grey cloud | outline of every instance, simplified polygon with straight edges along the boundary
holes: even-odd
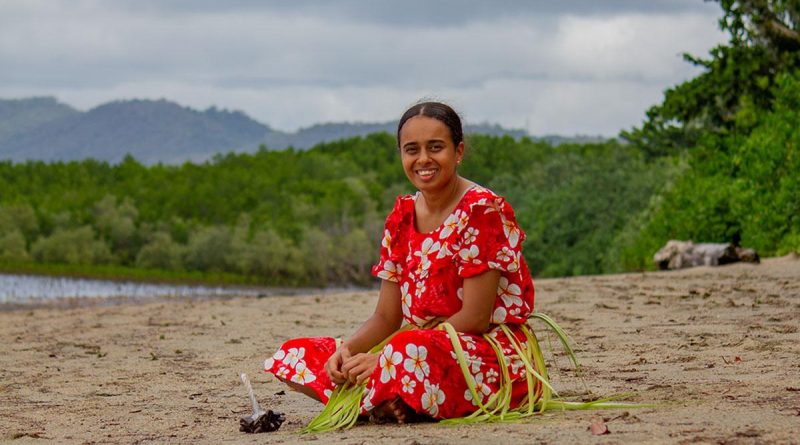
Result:
[[[128,0],[120,4],[114,3],[115,7],[122,7],[130,11],[143,11],[175,15],[240,11],[272,12],[278,14],[293,14],[402,26],[436,26],[445,27],[512,18],[526,18],[570,14],[589,16],[594,15],[610,15],[622,13],[667,13],[700,12],[719,9],[717,5],[701,0],[504,0],[497,1],[477,0],[376,0],[372,1],[354,0],[331,1],[327,0],[289,1],[230,0],[223,2],[212,0],[188,0],[154,1]]]
[[[475,118],[521,127],[530,116],[532,129],[548,128],[612,134],[658,99],[663,89],[693,74],[692,68],[679,59],[682,50],[703,54],[719,37],[714,28],[718,5],[692,0],[658,1],[418,1],[282,1],[278,2],[181,0],[169,1],[95,1],[69,2],[24,0],[0,2],[0,95],[56,94],[84,108],[122,97],[163,97],[196,107],[216,106],[244,110],[264,122],[287,130],[325,120],[385,120],[417,97],[430,94],[465,104]],[[602,102],[625,96],[612,112],[600,119],[595,112]],[[540,98],[559,105],[558,111]]]

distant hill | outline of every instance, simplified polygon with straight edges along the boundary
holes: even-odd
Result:
[[[9,139],[30,131],[41,125],[80,114],[80,112],[64,104],[57,102],[53,97],[39,97],[30,99],[8,100],[0,100],[0,144]]]
[[[217,153],[233,151],[256,151],[261,144],[270,149],[282,149],[290,146],[300,149],[307,149],[319,143],[385,131],[393,134],[396,130],[395,122],[375,123],[330,123],[318,124],[292,132],[279,131],[257,121],[239,111],[220,110],[214,107],[199,111],[165,100],[130,100],[109,102],[83,113],[50,97],[24,99],[0,100],[0,158],[16,161],[33,160],[75,160],[89,158],[119,163],[127,153],[145,163],[175,163],[207,160]],[[494,135],[508,135],[517,139],[528,135],[524,130],[506,129],[496,124],[484,124],[466,126],[466,132]],[[544,139],[556,145],[563,142],[591,142],[602,138],[546,136]]]
[[[0,140],[0,157],[18,161],[28,159],[53,160],[72,160],[90,158],[115,162],[120,161],[127,153],[144,162],[179,162],[185,160],[203,160],[220,151],[240,150],[246,147],[256,147],[272,129],[238,112],[221,111],[214,108],[201,112],[163,100],[131,100],[107,103],[85,112],[68,113],[59,118],[41,122],[37,125],[28,125],[26,131],[18,132]],[[17,102],[25,108],[29,105],[24,101]]]

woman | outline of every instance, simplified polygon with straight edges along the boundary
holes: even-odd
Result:
[[[517,224],[511,207],[499,196],[457,174],[465,149],[460,118],[447,104],[426,101],[410,108],[400,119],[397,135],[402,167],[410,182],[419,190],[415,195],[400,196],[386,221],[380,259],[371,272],[382,280],[377,306],[372,316],[349,338],[339,345],[333,338],[304,338],[287,341],[265,364],[265,369],[298,390],[326,403],[336,385],[367,383],[360,410],[376,419],[404,423],[423,417],[441,419],[466,416],[491,400],[503,381],[511,382],[510,405],[515,406],[528,397],[533,387],[524,362],[517,353],[527,339],[521,327],[533,310],[534,287],[520,249],[525,236]],[[388,341],[378,352],[369,351],[389,337]],[[441,326],[453,326],[452,336]],[[467,383],[466,372],[472,376],[471,385]],[[398,331],[404,323],[411,328]]]

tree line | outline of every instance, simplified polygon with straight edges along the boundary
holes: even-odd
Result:
[[[0,163],[0,261],[7,265],[31,263],[53,264],[118,265],[132,268],[180,271],[227,272],[240,275],[247,281],[289,285],[367,284],[370,267],[376,260],[384,220],[397,195],[413,191],[402,171],[393,136],[381,133],[320,145],[308,150],[259,151],[252,154],[226,154],[202,164],[146,166],[129,157],[117,165],[97,161]],[[526,139],[473,135],[462,174],[506,196],[515,208],[522,226],[529,234],[526,254],[537,275],[548,276],[604,272],[608,261],[600,252],[631,214],[641,210],[672,169],[667,165],[646,162],[638,152],[618,143],[551,145]]]

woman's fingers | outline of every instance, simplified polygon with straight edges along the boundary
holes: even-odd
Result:
[[[377,364],[377,354],[362,353],[352,357],[351,359],[344,363],[342,367],[347,380],[353,383],[359,384],[366,380],[371,374]]]
[[[372,373],[372,369],[366,369],[366,370],[361,373],[361,374],[357,376],[355,383],[355,384],[359,385],[365,381],[370,377]]]
[[[332,382],[338,385],[343,383],[348,379],[340,370],[343,362],[342,358],[342,354],[340,351],[336,351],[325,364],[325,368],[328,375]]]
[[[360,353],[343,361],[341,368],[343,375],[348,379],[350,379],[350,375],[353,369],[360,364],[366,354]]]

